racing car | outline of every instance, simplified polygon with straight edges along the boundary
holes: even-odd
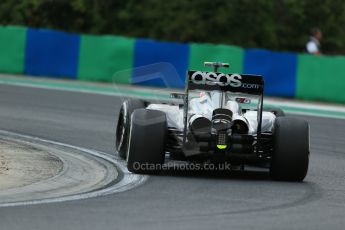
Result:
[[[137,99],[129,99],[124,101],[120,109],[116,131],[116,149],[120,156],[127,161],[128,170],[133,173],[154,174],[159,172],[167,157],[172,160],[207,163],[218,162],[226,162],[244,169],[244,165],[267,165],[272,179],[290,181],[303,181],[308,171],[309,155],[309,126],[306,121],[292,117],[287,117],[282,110],[275,108],[263,109],[264,78],[260,75],[223,73],[217,70],[221,67],[229,67],[228,63],[212,62],[205,62],[205,66],[213,67],[213,71],[199,71],[191,70],[187,71],[185,89],[184,93],[172,93],[170,97],[182,101],[178,103],[154,103]]]

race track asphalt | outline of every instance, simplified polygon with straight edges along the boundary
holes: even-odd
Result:
[[[158,176],[151,176],[145,184],[134,189],[121,193],[96,198],[59,203],[0,208],[0,230],[30,229],[41,230],[136,229],[185,229],[290,229],[345,229],[345,120],[313,117],[298,116],[309,121],[311,132],[311,158],[309,172],[304,183],[292,183],[271,181],[265,172],[221,175],[193,172],[166,172]],[[43,138],[110,153],[114,153],[114,137],[117,114],[122,100],[118,97],[13,86],[0,85],[0,129]]]

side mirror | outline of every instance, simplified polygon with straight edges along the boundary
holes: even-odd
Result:
[[[204,62],[204,66],[213,67],[214,67],[214,72],[217,72],[219,67],[223,67],[228,68],[230,67],[229,63],[215,62]]]
[[[183,93],[171,93],[170,96],[170,98],[176,99],[180,99],[184,100],[185,96],[185,94]]]
[[[204,62],[204,66],[213,66],[224,67],[228,68],[230,66],[229,63],[215,62]]]

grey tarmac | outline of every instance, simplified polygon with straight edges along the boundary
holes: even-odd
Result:
[[[124,192],[106,196],[68,202],[0,208],[0,229],[70,230],[107,229],[185,229],[289,229],[345,229],[345,120],[326,118],[298,116],[310,122],[311,136],[311,158],[309,172],[304,183],[292,183],[271,181],[266,172],[252,172],[223,174],[199,172],[167,171],[158,176],[152,176],[143,185]],[[121,104],[121,98],[110,96],[0,85],[0,129],[39,137],[64,143],[114,154],[114,139],[117,114]]]

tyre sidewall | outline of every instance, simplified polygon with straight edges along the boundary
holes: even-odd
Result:
[[[165,148],[167,133],[167,124],[165,112],[154,110],[138,109],[133,112],[131,121],[129,143],[128,147],[127,162],[128,170],[135,173],[156,174],[160,171],[164,162],[165,154]]]
[[[130,131],[131,116],[135,109],[145,108],[145,104],[144,101],[137,99],[131,99],[124,101],[120,109],[120,110],[117,127],[116,132],[116,149],[119,155],[122,159],[126,159],[127,150],[128,146],[129,131]],[[119,122],[123,122],[124,129],[122,130],[119,129]],[[122,140],[118,141],[119,136]]]
[[[309,161],[309,126],[307,122],[299,119],[287,117],[278,117],[276,120],[274,130],[274,151],[273,153],[270,171],[271,175],[274,179],[280,180],[295,181],[302,181],[305,177],[307,173]]]

